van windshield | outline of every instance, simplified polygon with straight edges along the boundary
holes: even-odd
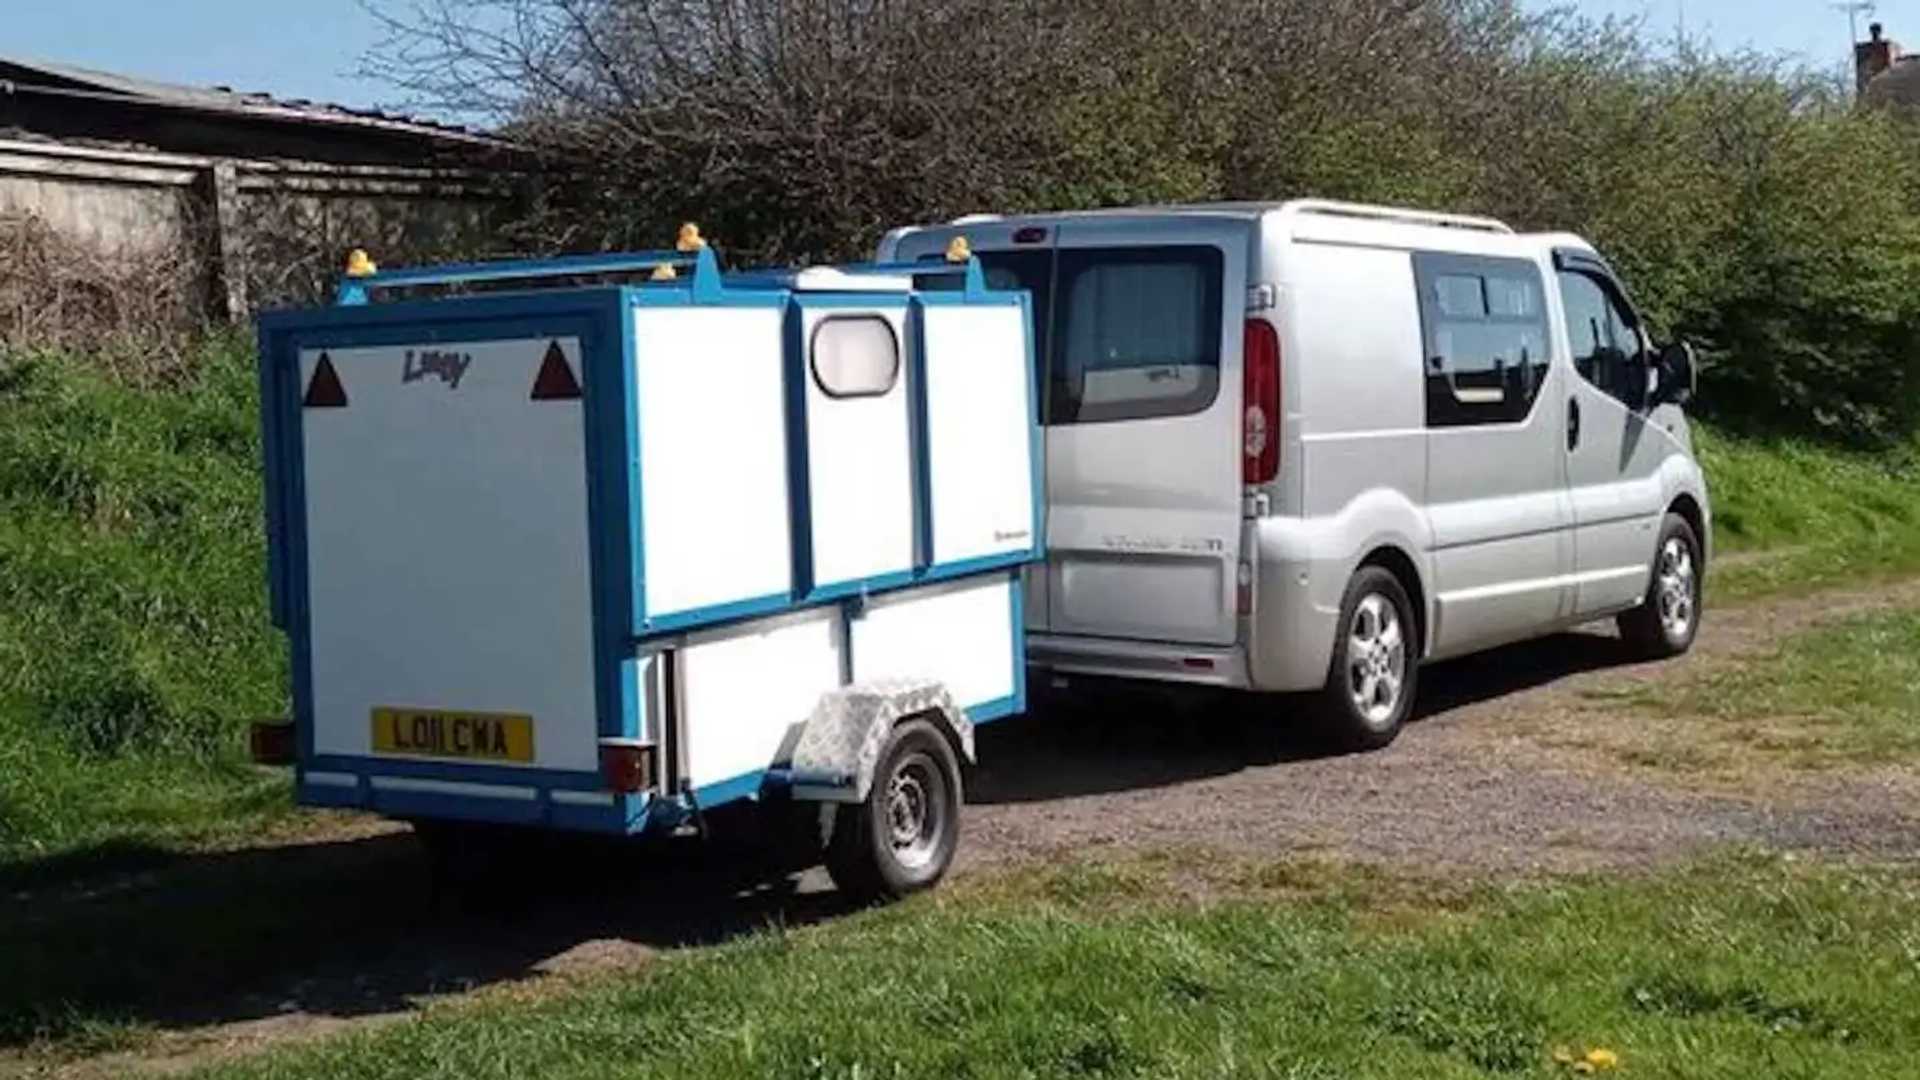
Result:
[[[1206,410],[1218,394],[1223,263],[1222,251],[1208,244],[977,252],[991,288],[1025,288],[1032,298],[1037,354],[1045,361],[1045,422],[1055,425],[1181,415]],[[927,278],[924,285],[957,288],[957,281]]]

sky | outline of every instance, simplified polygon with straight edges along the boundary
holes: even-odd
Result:
[[[355,0],[0,0],[0,54],[66,62],[167,81],[265,91],[284,98],[305,98],[351,105],[395,104],[400,95],[388,86],[356,76],[359,58],[384,37],[378,21]],[[1753,47],[1770,52],[1793,53],[1842,71],[1847,61],[1847,17],[1828,0],[1578,0],[1573,6],[1589,14],[1645,18],[1664,35],[1683,20],[1690,34],[1707,36],[1724,48]],[[1890,37],[1920,43],[1920,0],[1879,0],[1877,14],[1858,18],[1862,37],[1871,18],[1885,22]],[[1550,0],[1522,0],[1530,8],[1548,7]]]

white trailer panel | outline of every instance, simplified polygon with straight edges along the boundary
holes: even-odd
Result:
[[[635,359],[634,399],[644,480],[640,493],[645,615],[649,619],[787,593],[792,584],[781,307],[639,307],[634,309]]]
[[[528,394],[550,344],[557,344],[577,378],[581,363],[578,339],[524,339],[301,350],[300,386],[310,386],[323,353],[340,380],[348,405],[306,409],[302,419],[314,752],[324,755],[371,756],[374,709],[524,715],[532,721],[533,767],[588,771],[597,767],[586,469],[580,401],[531,401]],[[412,759],[437,757],[416,750],[399,755]]]

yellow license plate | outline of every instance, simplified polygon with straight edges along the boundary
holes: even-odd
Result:
[[[372,746],[375,753],[519,762],[530,762],[534,760],[533,719],[527,715],[424,709],[376,707],[372,711]]]

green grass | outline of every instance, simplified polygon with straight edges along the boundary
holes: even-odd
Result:
[[[1696,449],[1707,473],[1714,520],[1716,555],[1749,554],[1711,569],[1708,582],[1714,600],[1748,600],[1781,593],[1859,583],[1920,569],[1920,462],[1911,451],[1877,455],[1847,453],[1800,442],[1740,440],[1697,426]]]
[[[112,380],[84,360],[56,355],[0,356],[0,877],[31,862],[80,853],[103,844],[177,843],[244,830],[285,804],[284,781],[259,775],[242,761],[244,720],[283,711],[284,651],[266,616],[251,351],[237,338],[211,338],[185,385],[141,391]]]
[[[1706,744],[1695,754],[1676,757],[1676,766],[1693,769],[1709,759],[1739,756],[1805,769],[1920,761],[1920,610],[1898,610],[1853,616],[1799,632],[1782,642],[1777,652],[1685,684],[1636,694],[1639,704],[1675,721],[1670,739]]]
[[[1727,859],[1658,877],[1463,890],[1441,885],[1442,903],[1421,904],[1418,882],[1382,886],[1376,875],[1303,896],[1251,893],[1215,902],[1167,901],[1167,888],[1113,869],[1037,871],[1010,885],[968,888],[806,930],[768,932],[548,995],[494,995],[440,1006],[400,1026],[283,1049],[203,1074],[226,1078],[541,1077],[1047,1077],[1056,1076],[1445,1077],[1569,1075],[1553,1051],[1603,1047],[1618,1054],[1623,1076],[1910,1078],[1920,1054],[1920,892],[1911,872],[1815,867],[1753,857]]]
[[[0,878],[61,873],[77,862],[122,862],[129,852],[190,848],[247,834],[288,807],[285,777],[253,770],[242,760],[244,721],[286,709],[284,642],[266,621],[253,361],[245,341],[228,335],[210,339],[180,386],[136,389],[114,380],[86,358],[50,354],[0,357]],[[1920,475],[1906,458],[1854,456],[1800,444],[1740,441],[1702,430],[1698,445],[1710,476],[1720,552],[1777,552],[1724,564],[1709,575],[1716,602],[1901,573],[1920,567]]]

